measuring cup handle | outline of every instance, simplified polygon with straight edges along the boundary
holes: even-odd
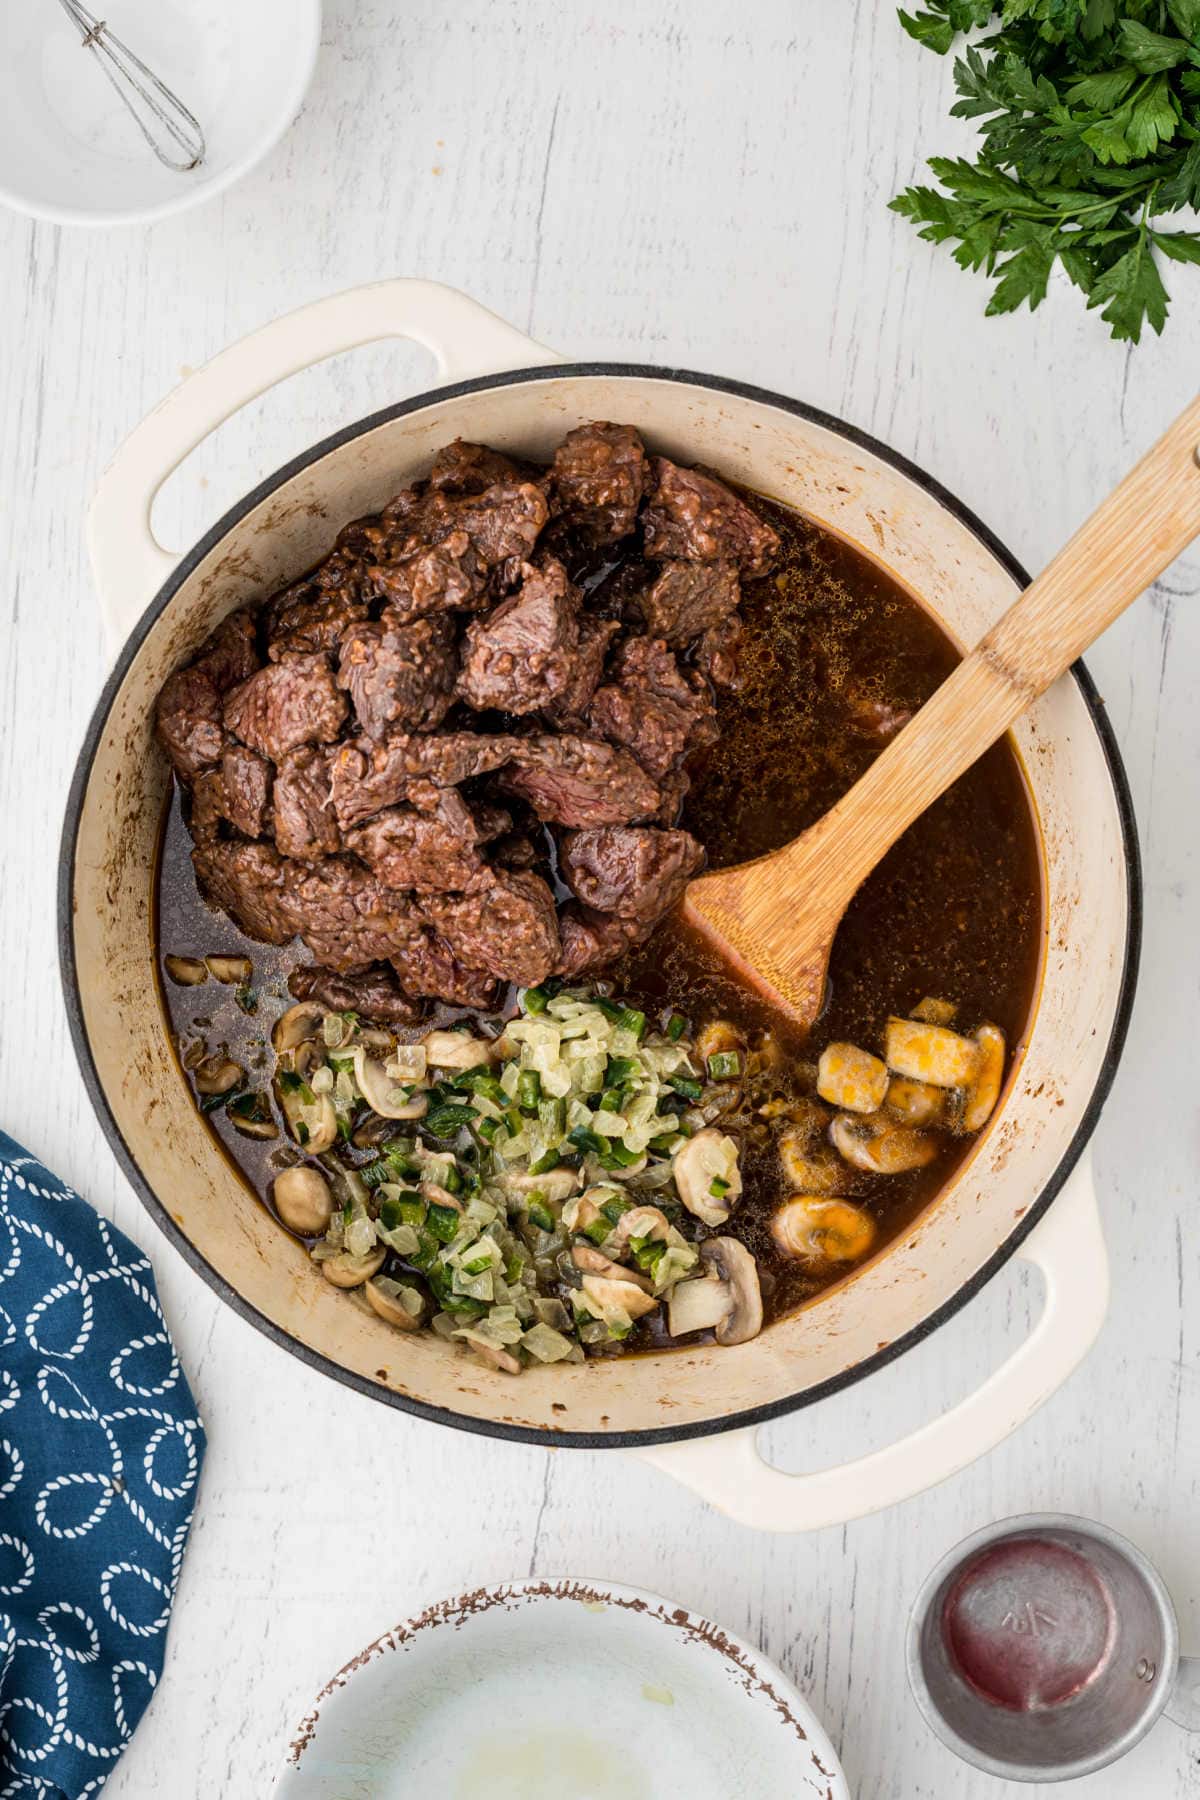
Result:
[[[1165,1707],[1166,1716],[1189,1733],[1200,1733],[1200,1657],[1186,1657],[1181,1657],[1172,1691]]]
[[[1090,1158],[1085,1154],[1046,1215],[1018,1252],[1042,1271],[1046,1290],[1044,1310],[1029,1338],[981,1387],[959,1404],[897,1443],[850,1463],[809,1474],[791,1475],[769,1466],[758,1451],[758,1426],[633,1453],[670,1475],[731,1518],[764,1531],[795,1532],[839,1524],[876,1512],[937,1485],[988,1452],[1016,1429],[1061,1386],[1086,1355],[1104,1322],[1109,1292],[1107,1255],[1096,1203]]]
[[[179,559],[159,544],[151,528],[151,506],[164,481],[210,433],[243,407],[280,382],[335,355],[389,337],[408,338],[425,346],[436,358],[439,382],[449,382],[562,360],[462,292],[436,282],[399,277],[344,291],[285,314],[220,352],[171,391],[122,444],[97,485],[88,517],[88,544],[103,617],[114,648],[127,635]]]

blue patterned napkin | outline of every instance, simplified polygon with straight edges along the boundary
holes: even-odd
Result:
[[[150,1698],[163,1664],[166,1629],[188,1531],[205,1440],[192,1397],[166,1330],[149,1261],[129,1240],[0,1131],[0,1798],[74,1799],[100,1791]]]

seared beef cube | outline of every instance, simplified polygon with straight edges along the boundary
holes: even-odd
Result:
[[[768,574],[780,551],[779,535],[719,480],[696,469],[685,468],[657,456],[651,463],[651,488],[642,519],[646,555],[656,560],[679,559],[707,562],[728,559],[736,563],[746,578]]]
[[[653,815],[660,802],[659,789],[628,752],[572,733],[559,736],[542,735],[516,741],[516,747],[499,780],[505,791],[527,801],[541,820],[577,827],[630,822]]]
[[[720,623],[709,627],[701,636],[694,650],[694,666],[718,689],[735,691],[741,687],[740,644],[744,626],[739,615],[734,612]]]
[[[351,522],[338,534],[333,551],[312,572],[310,579],[322,590],[336,592],[353,601],[366,601],[374,592],[368,571],[378,559],[381,547],[387,540],[388,533],[380,516],[370,515]]]
[[[339,748],[334,757],[331,781],[334,813],[343,831],[385,807],[404,802],[421,805],[418,795],[432,783],[437,787],[453,787],[476,775],[493,771],[509,761],[519,740],[510,736],[490,737],[464,732],[421,735],[391,731],[377,744],[361,739]]]
[[[334,1011],[353,1011],[367,1020],[386,1025],[416,1023],[424,1008],[401,991],[392,969],[387,964],[379,964],[359,974],[341,974],[317,965],[306,965],[293,970],[288,979],[289,991],[298,1001],[314,1000]]]
[[[534,986],[551,973],[560,953],[554,897],[546,883],[534,873],[490,869],[487,883],[464,895],[443,895],[427,898],[422,905],[426,917],[464,965],[486,969],[497,978]]]
[[[578,618],[579,595],[559,561],[549,557],[543,568],[523,565],[520,591],[467,628],[458,693],[472,708],[482,711],[494,709],[521,715],[552,702],[572,681],[579,635]]]
[[[225,701],[223,717],[226,728],[245,743],[279,764],[288,752],[306,743],[326,743],[336,739],[348,711],[346,700],[335,684],[328,656],[320,653],[268,665],[232,691]]]
[[[485,1009],[494,1003],[497,992],[497,979],[488,971],[466,966],[459,962],[448,945],[432,931],[424,931],[411,939],[392,956],[392,964],[403,987],[410,993],[439,998],[452,1004]]]
[[[318,962],[339,972],[361,971],[376,961],[389,960],[421,927],[409,894],[392,890],[351,858],[337,856],[309,865],[288,863],[291,913],[297,922],[296,928]]]
[[[573,429],[555,452],[552,478],[558,513],[594,545],[614,543],[634,530],[647,479],[645,450],[637,433],[631,426],[597,422]]]
[[[419,619],[405,625],[394,622],[387,614],[377,623],[360,625],[349,632],[342,642],[337,684],[349,692],[362,729],[368,737],[379,739],[390,724],[426,731],[436,727],[450,707],[457,668],[455,632],[449,619]]]
[[[562,976],[574,977],[606,967],[624,954],[636,942],[638,928],[635,921],[596,912],[575,902],[568,902],[559,915],[561,949],[555,973]]]
[[[454,789],[443,790],[437,812],[427,815],[409,807],[388,808],[347,833],[346,844],[388,886],[427,892],[447,892],[465,889],[480,877],[485,865],[479,846],[482,836],[469,807]]]
[[[313,861],[341,850],[342,842],[330,801],[332,751],[311,746],[303,746],[285,756],[279,766],[274,785],[274,832],[276,843],[282,854],[304,861]]]
[[[220,766],[200,772],[191,787],[188,820],[189,831],[197,843],[219,837],[221,824],[226,820],[226,795]]]
[[[492,854],[496,865],[513,870],[527,870],[535,868],[543,857],[543,852],[529,835],[523,832],[512,832],[501,836],[495,841]]]
[[[291,875],[296,866],[285,861],[270,844],[228,840],[207,839],[199,841],[191,854],[199,884],[207,900],[228,914],[249,937],[277,945],[289,943],[298,927],[292,903]]]
[[[703,562],[671,561],[666,563],[642,602],[647,632],[671,645],[682,646],[711,627],[719,624],[735,611],[740,601],[740,585],[736,565],[729,561]]]
[[[479,494],[452,498],[437,492],[426,497],[416,510],[401,520],[370,573],[378,592],[385,594],[401,619],[408,619],[443,610],[475,610],[489,599],[488,572],[515,558],[527,559],[549,514],[541,488],[530,482],[502,481]]]
[[[373,567],[370,573],[377,592],[385,596],[398,618],[411,619],[450,610],[478,610],[489,601],[486,570],[464,530],[453,531],[435,546],[420,547],[399,558]]]
[[[529,478],[534,472],[526,466],[487,446],[457,439],[438,451],[428,477],[428,490],[454,496],[479,495],[497,483],[516,482]]]
[[[619,621],[585,615],[580,619],[578,644],[570,679],[560,694],[543,709],[552,723],[570,726],[580,722],[600,681],[609,646],[613,637],[620,629]]]
[[[661,778],[693,752],[714,743],[718,735],[714,699],[701,677],[681,670],[673,654],[660,639],[638,637],[625,641],[614,662],[612,681],[598,689],[588,709],[588,723],[597,734],[629,749],[650,776]]]
[[[244,608],[229,615],[211,634],[189,666],[170,675],[160,691],[156,704],[156,731],[179,777],[187,783],[219,761],[223,752],[222,703],[225,694],[252,674],[258,666],[255,619],[252,613]]]
[[[559,870],[565,881],[586,907],[635,921],[646,933],[673,907],[704,860],[703,848],[688,831],[623,826],[567,832],[559,845]]]
[[[155,722],[157,735],[177,775],[185,782],[194,781],[201,772],[216,765],[221,757],[225,739],[222,723],[222,696],[209,675],[200,666],[178,670],[167,679],[157,697]]]
[[[336,651],[345,633],[368,618],[367,604],[344,589],[323,590],[311,581],[304,581],[276,596],[266,607],[266,623],[269,660],[276,661],[294,655],[308,655],[323,651]]]
[[[272,783],[272,771],[270,763],[254,751],[238,743],[229,742],[223,751],[220,774],[224,804],[224,815],[239,833],[250,838],[263,837],[268,829]]]

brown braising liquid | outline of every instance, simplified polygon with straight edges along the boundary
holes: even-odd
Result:
[[[772,1029],[787,1049],[788,1085],[799,1093],[811,1089],[818,1048],[836,1037],[879,1051],[887,1017],[932,994],[958,1003],[957,1027],[969,1032],[988,1019],[1004,1028],[1012,1056],[1029,1024],[1042,940],[1041,864],[1030,800],[1018,758],[1007,740],[996,746],[910,829],[857,895],[834,942],[826,1010],[805,1044],[671,918],[610,976],[619,991],[654,1013],[673,1005],[698,1025],[715,1016],[732,1017],[752,1030]],[[956,649],[920,605],[862,553],[780,505],[748,496],[783,536],[784,553],[775,575],[744,585],[743,689],[720,697],[721,739],[696,772],[681,821],[703,841],[712,866],[729,865],[780,847],[820,817],[878,755],[888,712],[916,710],[958,661]],[[250,1072],[269,1072],[269,1025],[288,1002],[286,973],[308,953],[254,944],[200,898],[192,874],[189,839],[175,798],[165,816],[156,911],[160,952],[193,955],[225,951],[252,957],[258,1013],[241,1013],[228,986],[161,987],[176,1039],[204,1035],[214,1048],[222,1042]],[[785,1190],[775,1150],[766,1131],[747,1137],[743,1150],[744,1197],[730,1226],[758,1258],[768,1318],[791,1311],[846,1271],[809,1272],[777,1255],[766,1227]],[[937,1162],[909,1175],[856,1179],[854,1198],[870,1207],[879,1223],[876,1251],[929,1204],[971,1142],[949,1139]],[[265,1196],[280,1145],[243,1139],[218,1112],[212,1127],[247,1180]],[[637,576],[637,569],[573,567],[601,607]]]

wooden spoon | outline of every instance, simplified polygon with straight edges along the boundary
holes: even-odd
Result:
[[[830,811],[787,847],[749,862],[701,876],[688,886],[682,916],[708,939],[734,969],[807,1028],[821,1010],[832,943],[846,908],[861,884],[914,820],[953,783],[1200,533],[1200,404],[1197,398]]]

